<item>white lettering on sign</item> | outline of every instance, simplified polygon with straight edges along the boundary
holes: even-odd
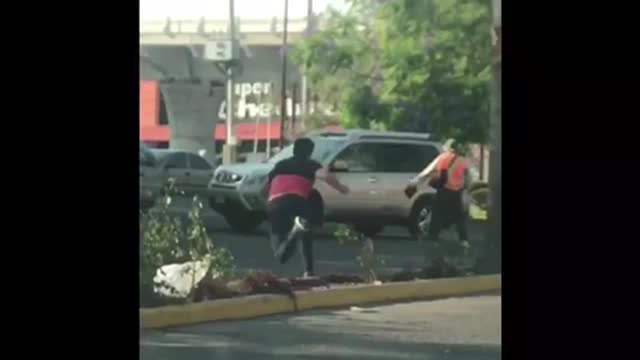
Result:
[[[242,99],[252,95],[257,97],[261,95],[265,96],[270,94],[271,87],[271,83],[263,83],[258,82],[254,83],[239,83],[235,84],[234,89],[234,93]]]
[[[247,82],[245,83],[237,83],[234,87],[235,101],[235,115],[234,119],[254,119],[257,117],[267,117],[275,115],[280,116],[280,108],[270,102],[272,98],[272,87],[271,83],[265,82],[255,82],[253,83]],[[226,119],[226,100],[222,100],[218,112],[218,116],[221,120]],[[287,97],[286,104],[287,115],[291,116],[293,109],[292,99]],[[301,103],[296,101],[295,108],[295,113],[297,117],[301,114]],[[324,110],[325,115],[333,115],[332,111]],[[309,113],[314,113],[314,107],[311,105]]]

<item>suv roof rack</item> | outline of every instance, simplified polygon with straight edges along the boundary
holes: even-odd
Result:
[[[317,136],[324,137],[347,137],[347,134],[343,132],[323,132],[325,133],[317,134]]]
[[[325,130],[313,131],[307,134],[307,136],[329,138],[345,138],[347,137],[357,139],[367,139],[390,140],[421,141],[438,142],[438,139],[431,134],[427,133],[396,132],[392,131],[382,131],[363,129],[350,129],[346,130]]]
[[[430,136],[426,136],[396,135],[392,136],[381,134],[379,135],[364,135],[359,137],[359,139],[366,139],[389,140],[400,140],[421,141],[433,141],[433,140]]]

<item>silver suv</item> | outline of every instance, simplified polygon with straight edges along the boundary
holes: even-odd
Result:
[[[423,134],[361,130],[312,132],[307,136],[314,141],[315,146],[312,158],[329,168],[350,190],[350,194],[342,195],[322,182],[317,181],[311,199],[317,202],[324,215],[324,220],[341,223],[349,223],[365,234],[372,235],[381,231],[387,225],[406,225],[412,235],[417,236],[423,231],[430,215],[430,206],[435,190],[424,184],[411,200],[404,195],[404,190],[409,180],[430,163],[441,152],[441,144],[432,140],[428,134]],[[291,144],[265,163],[251,164],[238,164],[218,167],[209,185],[210,206],[222,214],[234,230],[244,232],[254,230],[265,218],[264,201],[260,193],[269,172],[277,162],[293,155],[293,148]]]

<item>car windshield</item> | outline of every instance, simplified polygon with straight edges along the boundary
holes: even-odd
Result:
[[[311,138],[313,141],[315,146],[311,158],[321,163],[328,159],[333,154],[340,149],[345,142],[345,139],[319,138]],[[293,145],[288,145],[278,153],[269,159],[268,163],[274,164],[282,160],[293,156]]]
[[[157,161],[155,157],[151,151],[145,146],[141,144],[140,146],[139,161],[139,165],[142,166],[155,166]]]

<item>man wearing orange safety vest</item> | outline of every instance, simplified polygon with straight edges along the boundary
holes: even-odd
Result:
[[[468,216],[464,200],[465,190],[470,183],[469,162],[464,156],[464,147],[453,139],[449,139],[443,146],[443,152],[417,176],[409,182],[409,186],[414,187],[426,178],[430,178],[430,185],[436,188],[436,193],[433,205],[431,217],[427,233],[430,240],[437,241],[441,231],[454,224],[463,247],[468,247],[468,234],[466,221]]]

